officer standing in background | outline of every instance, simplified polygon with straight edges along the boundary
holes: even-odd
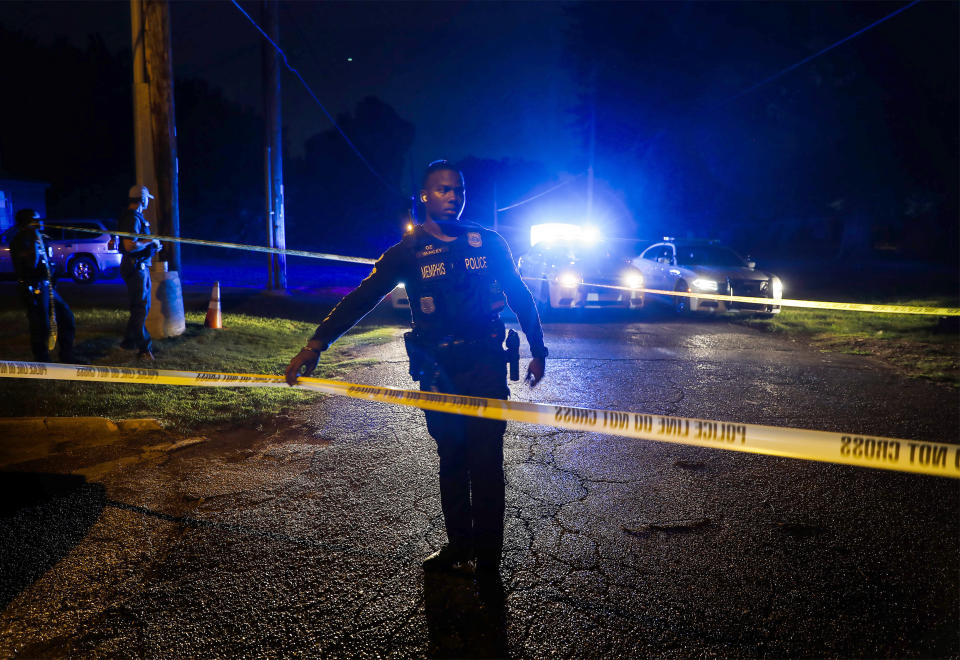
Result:
[[[21,209],[15,216],[17,231],[10,244],[10,251],[13,267],[19,286],[21,298],[27,310],[31,347],[35,360],[42,362],[49,362],[53,342],[60,341],[60,362],[65,363],[76,363],[73,351],[75,320],[71,310],[55,290],[52,270],[49,265],[47,249],[41,233],[43,226],[38,213],[32,209]]]
[[[121,347],[129,350],[138,349],[138,359],[146,361],[154,361],[151,338],[145,326],[145,321],[150,308],[151,297],[150,261],[152,256],[160,247],[160,240],[135,239],[124,236],[121,241],[122,254],[120,269],[127,288],[130,315]],[[135,185],[129,189],[127,208],[121,213],[118,223],[120,232],[140,234],[151,234],[150,224],[144,217],[143,212],[148,208],[149,200],[154,198],[145,185]]]
[[[543,378],[547,351],[533,297],[521,280],[507,244],[499,234],[472,223],[458,222],[466,200],[463,175],[446,161],[438,161],[427,167],[419,196],[425,210],[424,222],[407,231],[400,242],[386,250],[360,285],[337,304],[285,371],[288,384],[294,385],[300,373],[311,375],[323,350],[355,324],[400,282],[404,282],[410,301],[413,331],[405,336],[412,378],[419,380],[421,390],[504,399],[509,396],[503,346],[505,327],[499,316],[507,301],[527,338],[533,356],[525,379],[532,388]],[[428,432],[438,442],[440,498],[449,543],[423,562],[426,571],[467,567],[474,558],[479,595],[489,602],[504,597],[499,572],[502,551],[505,504],[503,449],[504,421],[425,411]]]

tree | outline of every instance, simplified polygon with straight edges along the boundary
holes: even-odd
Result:
[[[306,140],[304,156],[291,162],[286,195],[288,244],[298,244],[306,249],[341,250],[349,254],[370,256],[397,241],[403,230],[402,216],[410,193],[404,194],[402,179],[405,165],[414,136],[414,125],[399,116],[393,108],[375,97],[367,97],[360,101],[352,113],[343,113],[336,118],[338,124],[377,174],[372,173],[333,127]]]

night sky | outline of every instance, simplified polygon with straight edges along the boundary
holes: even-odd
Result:
[[[554,163],[583,156],[569,111],[577,90],[561,64],[567,21],[562,3],[494,2],[468,3],[281,2],[281,47],[332,115],[348,110],[366,95],[378,96],[419,127],[412,157],[418,163],[441,157],[457,160],[470,155],[493,158],[518,157]],[[176,2],[172,3],[174,67],[176,76],[203,78],[243,104],[260,109],[261,35],[230,2]],[[62,35],[83,46],[89,34],[99,33],[115,53],[130,47],[129,2],[9,2],[0,2],[0,24],[50,42]],[[291,148],[299,153],[306,137],[330,127],[327,119],[291,73],[284,71],[284,120]],[[239,4],[259,22],[259,3],[246,1]]]
[[[864,242],[910,247],[912,229],[945,232],[944,255],[956,254],[958,155],[958,3],[927,0],[782,75],[777,74],[909,4],[905,2],[731,3],[358,3],[280,2],[281,46],[332,115],[355,112],[362,99],[375,97],[403,123],[412,127],[412,142],[397,139],[393,153],[371,157],[405,195],[424,162],[440,157],[469,162],[468,211],[486,222],[494,201],[501,207],[579,175],[572,183],[499,219],[519,226],[542,219],[576,220],[583,215],[590,126],[596,125],[597,222],[611,235],[655,236],[663,232],[721,235],[735,242],[757,224],[796,222],[800,233],[819,233],[817,240],[845,241],[862,234]],[[231,2],[173,2],[173,57],[177,79],[199,79],[249,113],[248,124],[260,113],[260,35]],[[1,2],[0,26],[51,45],[59,35],[82,49],[94,32],[114,55],[129,49],[128,2]],[[330,129],[330,123],[292,74],[283,73],[283,108],[292,192],[290,216],[295,236],[298,217],[332,190],[309,187],[327,158],[353,169],[330,139],[306,141]],[[20,172],[8,149],[0,159],[5,174],[44,178],[41,171]],[[24,70],[56,86],[57,73],[31,61]],[[252,161],[262,146],[252,127],[247,139]],[[393,207],[387,198],[369,206],[371,215]],[[258,21],[259,2],[240,3]],[[358,144],[377,145],[375,136],[358,136]],[[251,199],[241,211],[252,216],[257,204]],[[529,164],[510,170],[504,159]],[[251,167],[248,187],[260,185]],[[180,142],[189,139],[191,127],[184,125]],[[42,132],[43,126],[22,126],[19,130]]]

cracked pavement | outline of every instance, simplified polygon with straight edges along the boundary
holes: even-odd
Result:
[[[507,518],[503,569],[507,608],[501,614],[480,605],[469,574],[425,576],[419,561],[444,543],[435,449],[417,409],[320,396],[308,409],[249,428],[205,431],[190,439],[133,434],[110,446],[59,445],[48,455],[3,468],[18,493],[1,517],[3,570],[0,657],[432,657],[945,656],[959,653],[957,559],[960,493],[955,480],[697,448],[510,423],[505,438]],[[941,386],[904,378],[867,357],[816,352],[798,343],[719,321],[687,323],[655,319],[651,322],[548,324],[548,376],[535,391],[513,383],[514,399],[956,443],[957,393]],[[399,327],[397,342],[368,349],[377,364],[355,369],[353,382],[409,387]]]

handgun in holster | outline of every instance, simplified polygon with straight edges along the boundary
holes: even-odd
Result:
[[[504,354],[507,363],[509,367],[509,377],[511,381],[519,381],[519,352],[520,340],[518,334],[514,329],[508,330],[505,342],[506,347]]]
[[[408,331],[403,334],[405,348],[409,362],[409,374],[414,381],[420,381],[429,365],[430,360],[424,343],[420,337],[413,331]]]

